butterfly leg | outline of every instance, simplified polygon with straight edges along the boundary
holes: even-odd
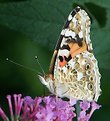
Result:
[[[74,106],[77,102],[77,99],[73,98],[72,98],[71,94],[69,100],[70,98],[70,103],[69,101],[70,105]]]

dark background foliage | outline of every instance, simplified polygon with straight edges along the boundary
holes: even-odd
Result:
[[[41,71],[34,57],[37,55],[42,66],[45,72],[48,72],[48,68],[54,48],[63,25],[67,18],[69,13],[74,7],[78,5],[85,9],[88,13],[91,18],[92,22],[91,31],[91,38],[93,45],[95,55],[98,60],[99,64],[100,72],[102,76],[101,81],[102,94],[98,101],[102,106],[102,108],[94,113],[90,121],[105,121],[103,120],[110,121],[110,105],[109,101],[110,97],[110,71],[110,30],[110,1],[108,0],[79,0],[21,0],[0,0],[0,104],[6,109],[6,101],[5,96],[8,94],[21,93],[26,96],[29,95],[33,97],[38,96],[43,96],[43,92],[44,88],[37,78],[37,72],[41,72]],[[25,69],[6,61],[7,57],[12,60],[17,62],[27,67],[33,68],[31,70]],[[47,95],[49,90],[46,90]]]

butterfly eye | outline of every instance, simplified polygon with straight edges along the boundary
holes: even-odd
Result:
[[[87,85],[89,90],[91,90],[92,92],[93,88],[93,83],[89,82],[91,83],[87,83],[89,84]]]

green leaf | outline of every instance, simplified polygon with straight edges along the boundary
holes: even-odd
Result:
[[[24,36],[22,34],[7,28],[8,27],[0,26],[0,36],[1,40],[0,49],[0,81],[1,85],[0,86],[0,90],[2,90],[2,92],[0,95],[6,94],[5,95],[13,93],[20,93],[24,94],[25,92],[25,95],[30,94],[35,95],[33,96],[43,95],[43,88],[41,83],[37,77],[37,74],[42,72],[36,60],[35,59],[36,54],[43,68],[46,73],[48,72],[49,62],[52,54],[48,49],[43,47],[37,43],[32,41],[31,41]],[[13,61],[6,61],[6,58],[8,58]],[[44,60],[45,58],[45,62]]]
[[[0,0],[0,3],[4,3],[15,2],[20,2],[25,1],[27,0]]]
[[[106,16],[107,18],[106,14],[107,16],[106,10],[107,9],[103,7],[93,3],[89,2],[87,3],[85,3],[85,4],[86,7],[89,11],[94,17],[97,21],[99,23],[100,27],[105,27],[107,19]]]
[[[105,17],[107,17],[106,14],[107,16],[106,9],[106,8],[91,2],[85,2],[84,4],[80,4],[76,3],[73,4],[73,7],[80,6],[83,10],[84,8],[90,17],[92,22],[92,20],[93,18],[97,20],[97,21],[100,26],[101,27],[105,27],[107,18]]]
[[[41,0],[34,0],[30,1],[27,1],[19,3],[14,3],[0,4],[0,23],[10,28],[21,32],[34,41],[36,41],[46,47],[52,49],[54,48],[59,35],[64,23],[66,20],[72,8],[73,2],[72,0],[68,2],[68,1],[65,0],[61,2],[60,0],[55,1],[47,0],[49,1]],[[94,0],[91,2],[88,0],[85,0],[77,2],[79,1],[74,2],[78,5],[83,6],[83,8],[87,9],[88,13],[90,13],[91,16],[93,21],[92,20],[91,35],[91,39],[93,44],[94,50],[96,57],[99,61],[99,64],[101,68],[109,68],[110,53],[108,52],[110,51],[109,47],[110,41],[109,42],[110,34],[109,35],[110,27],[110,10],[108,5],[108,1],[106,2],[102,0],[98,0],[97,2]],[[98,13],[100,11],[102,14]]]
[[[40,43],[45,46],[51,47],[51,49],[54,48],[55,44],[57,40],[62,27],[69,13],[70,9],[69,10],[70,3],[66,3],[64,0],[63,2],[59,1],[57,2],[57,6],[55,0],[54,2],[42,0],[31,0],[33,1],[28,1],[20,3],[15,3],[1,4],[0,7],[0,23],[5,25],[11,28],[19,31],[23,33],[29,37],[31,37],[31,39]],[[65,11],[66,10],[68,10],[68,14],[66,16]],[[63,5],[64,3],[65,5],[64,7]],[[62,4],[63,9],[61,7]]]

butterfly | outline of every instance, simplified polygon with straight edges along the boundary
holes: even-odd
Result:
[[[50,65],[48,74],[47,74],[43,76],[39,75],[39,77],[41,81],[50,91],[52,93],[62,98],[62,97],[66,97],[70,99],[74,98],[78,100],[95,101],[97,101],[100,95],[101,90],[100,87],[100,80],[101,76],[99,72],[98,63],[93,53],[92,42],[91,44],[90,35],[90,26],[91,22],[89,17],[87,13],[82,9],[78,6],[70,13],[66,22],[61,32],[61,34],[56,45]]]

